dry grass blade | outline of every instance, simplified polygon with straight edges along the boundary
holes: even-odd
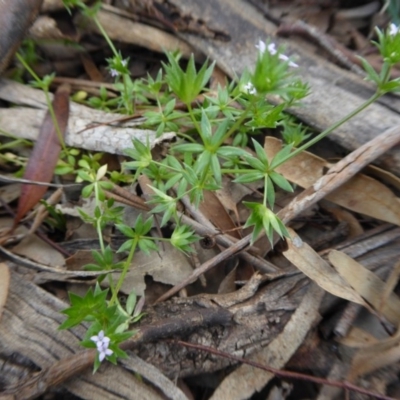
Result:
[[[44,119],[37,142],[36,142],[26,168],[24,179],[43,182],[50,182],[58,159],[61,148],[60,138],[57,133],[57,128],[54,123],[49,110]],[[18,209],[14,224],[15,227],[26,213],[37,204],[46,192],[47,187],[43,186],[23,184],[21,194],[18,205]],[[62,135],[64,135],[67,127],[69,112],[69,86],[61,85],[56,93],[52,105],[59,129]]]

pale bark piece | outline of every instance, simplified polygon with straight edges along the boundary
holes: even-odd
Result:
[[[179,400],[188,400],[187,396],[169,379],[162,374],[161,371],[154,366],[145,362],[133,352],[128,351],[129,358],[119,360],[120,364],[124,366],[128,370],[138,374],[143,378],[150,382],[162,392],[168,399]],[[163,399],[165,397],[159,397]]]
[[[151,147],[163,140],[171,139],[176,135],[172,133],[165,133],[157,139],[155,131],[135,128],[140,123],[131,121],[116,125],[117,120],[127,117],[123,115],[108,113],[90,108],[76,103],[71,102],[70,109],[70,114],[65,142],[69,146],[94,151],[105,152],[119,154],[124,154],[124,149],[132,147],[132,139],[138,139],[145,143],[148,138]],[[0,108],[0,127],[5,131],[19,137],[32,140],[36,140],[39,132],[39,128],[44,117],[47,106],[44,92],[16,82],[0,79],[0,98],[13,103],[31,107]]]
[[[356,75],[327,62],[325,58],[313,55],[304,48],[290,41],[275,37],[277,27],[246,1],[242,0],[205,0],[201,2],[194,0],[171,0],[171,3],[181,10],[181,14],[204,20],[207,26],[216,26],[231,38],[226,42],[189,33],[180,33],[194,48],[201,50],[232,78],[241,74],[246,67],[250,69],[254,66],[257,55],[256,43],[260,40],[272,40],[278,46],[282,44],[287,46],[286,54],[293,57],[300,67],[294,72],[310,85],[311,94],[302,101],[303,105],[290,111],[311,126],[321,131],[334,124],[361,104],[373,94],[373,87]],[[337,143],[350,150],[354,150],[375,137],[381,132],[400,123],[400,99],[396,96],[388,96],[382,102],[371,105],[368,109],[334,131],[329,137]],[[379,162],[382,167],[398,174],[400,173],[400,152],[396,149],[392,149],[380,157]]]
[[[391,293],[384,304],[382,304],[382,296],[385,292],[385,283],[372,272],[367,269],[359,263],[344,253],[333,249],[328,256],[330,262],[347,283],[362,297],[377,310],[381,311],[384,316],[395,326],[399,326],[400,322],[400,299],[396,294]]]
[[[0,263],[0,321],[2,316],[3,311],[8,295],[10,279],[10,272],[8,266],[4,263]]]
[[[122,16],[114,14],[111,10],[105,9],[104,8],[98,12],[97,17],[102,26],[109,36],[112,41],[117,41],[137,45],[155,51],[162,53],[165,51],[174,51],[179,50],[185,58],[189,58],[193,51],[191,46],[183,40],[171,34],[151,26],[136,22]],[[91,20],[85,19],[84,29],[90,31],[94,31],[100,34],[96,24]],[[196,55],[200,58],[200,54]]]
[[[295,352],[304,340],[307,333],[320,318],[318,309],[324,293],[318,286],[314,285],[309,288],[307,293],[304,297],[293,315],[286,325],[282,333],[277,336],[267,347],[261,349],[254,354],[250,355],[249,359],[276,368],[282,368]],[[254,393],[261,390],[274,376],[274,375],[263,370],[256,369],[248,365],[242,365],[224,379],[211,398],[211,400],[228,399],[232,400],[247,399]]]
[[[287,240],[288,250],[282,253],[287,259],[319,286],[326,291],[336,296],[356,303],[361,305],[368,306],[363,299],[340,275],[307,244],[295,233],[292,229],[288,228],[291,239]]]
[[[357,174],[334,191],[326,196],[326,199],[345,208],[388,222],[400,225],[400,215],[399,198],[386,186],[372,178],[362,174]],[[319,179],[324,175],[324,171],[333,166],[323,159],[311,153],[304,151],[275,169],[280,173],[288,180],[304,188],[309,188]],[[270,137],[265,137],[264,148],[268,158],[270,160],[282,149],[282,142],[276,138]]]

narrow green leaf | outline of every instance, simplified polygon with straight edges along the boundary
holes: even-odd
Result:
[[[135,236],[135,233],[133,229],[130,227],[124,224],[116,224],[117,229],[127,237],[132,238],[136,237]]]

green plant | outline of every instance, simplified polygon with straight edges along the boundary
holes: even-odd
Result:
[[[89,100],[95,108],[115,109],[132,115],[138,101],[149,105],[144,126],[156,130],[158,136],[167,131],[177,132],[177,142],[171,146],[169,154],[161,160],[154,160],[150,144],[134,139],[132,148],[125,150],[126,155],[133,160],[124,162],[123,167],[134,172],[128,179],[130,183],[136,182],[141,174],[147,176],[151,182],[152,197],[147,204],[154,206],[151,217],[139,216],[132,227],[122,223],[121,208],[115,207],[112,200],[107,200],[105,191],[112,189],[114,183],[104,178],[108,174],[115,183],[126,181],[121,172],[108,173],[107,166],[99,163],[100,155],[83,156],[76,163],[76,154],[69,154],[63,170],[76,171],[78,179],[87,183],[82,192],[83,197],[93,196],[96,204],[93,216],[81,211],[82,218],[96,227],[101,250],[93,252],[94,263],[85,267],[92,270],[105,271],[98,281],[108,278],[111,294],[97,286],[82,297],[70,294],[71,306],[63,312],[68,316],[61,328],[69,328],[83,321],[89,321],[91,325],[82,343],[85,347],[97,348],[98,354],[94,367],[95,371],[105,358],[113,362],[126,354],[117,347],[119,343],[132,335],[129,325],[141,317],[140,309],[135,311],[136,295],[130,292],[126,308],[119,303],[118,295],[135,253],[139,249],[147,253],[158,249],[156,241],[169,241],[173,246],[186,253],[193,251],[191,246],[198,238],[191,229],[181,223],[177,209],[178,201],[187,197],[197,207],[202,200],[205,190],[215,190],[221,187],[224,175],[233,176],[236,183],[263,182],[263,199],[261,203],[243,202],[250,212],[244,227],[253,227],[252,243],[262,234],[266,234],[272,244],[274,232],[281,236],[288,236],[287,230],[274,211],[276,186],[291,192],[291,185],[276,171],[279,166],[326,136],[388,91],[399,91],[400,79],[390,79],[391,67],[400,61],[400,33],[397,27],[390,26],[386,32],[377,31],[377,44],[384,61],[381,72],[377,73],[365,59],[361,60],[369,79],[377,85],[377,91],[370,99],[332,126],[309,140],[309,134],[286,114],[285,110],[298,104],[308,94],[308,86],[294,74],[297,65],[284,54],[284,48],[276,48],[274,43],[258,42],[258,57],[253,71],[245,71],[239,79],[217,89],[215,93],[208,91],[206,86],[215,66],[206,62],[198,71],[193,57],[189,58],[186,68],[182,68],[177,54],[168,53],[166,62],[156,78],[149,77],[144,81],[132,81],[128,68],[128,61],[115,48],[96,16],[99,3],[90,8],[80,0],[63,0],[68,9],[76,6],[87,16],[93,19],[112,50],[114,56],[107,60],[110,74],[115,78],[115,84],[120,96],[110,101],[102,89],[99,98]],[[272,159],[268,159],[263,148],[255,138],[265,128],[281,127],[287,144]],[[126,254],[126,260],[114,263],[114,251],[104,245],[102,232],[107,223],[113,223],[127,238],[117,252]],[[154,215],[161,215],[161,226],[171,223],[174,228],[170,238],[154,238],[149,234],[154,222]],[[279,105],[270,104],[265,97],[272,94],[280,98]],[[121,269],[121,274],[117,282],[113,282],[110,270]],[[254,150],[253,154],[243,147],[250,143]],[[177,105],[179,101],[185,105],[178,110]],[[42,85],[47,91],[48,85]]]

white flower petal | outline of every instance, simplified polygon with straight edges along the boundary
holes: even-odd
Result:
[[[274,43],[270,43],[268,46],[268,50],[271,55],[275,55],[277,52],[276,47]]]
[[[251,82],[247,82],[243,87],[243,88],[247,93],[252,94],[256,94],[257,91],[256,90],[254,86]]]
[[[99,352],[99,361],[102,362],[106,356],[106,353],[104,352]]]
[[[258,45],[255,46],[260,52],[262,54],[265,52],[266,48],[266,43],[261,40],[260,39]]]
[[[113,350],[109,349],[106,349],[104,353],[107,355],[105,356],[109,356],[113,354]]]
[[[389,35],[393,36],[397,34],[399,31],[399,27],[397,26],[393,23],[391,23],[389,27]]]

